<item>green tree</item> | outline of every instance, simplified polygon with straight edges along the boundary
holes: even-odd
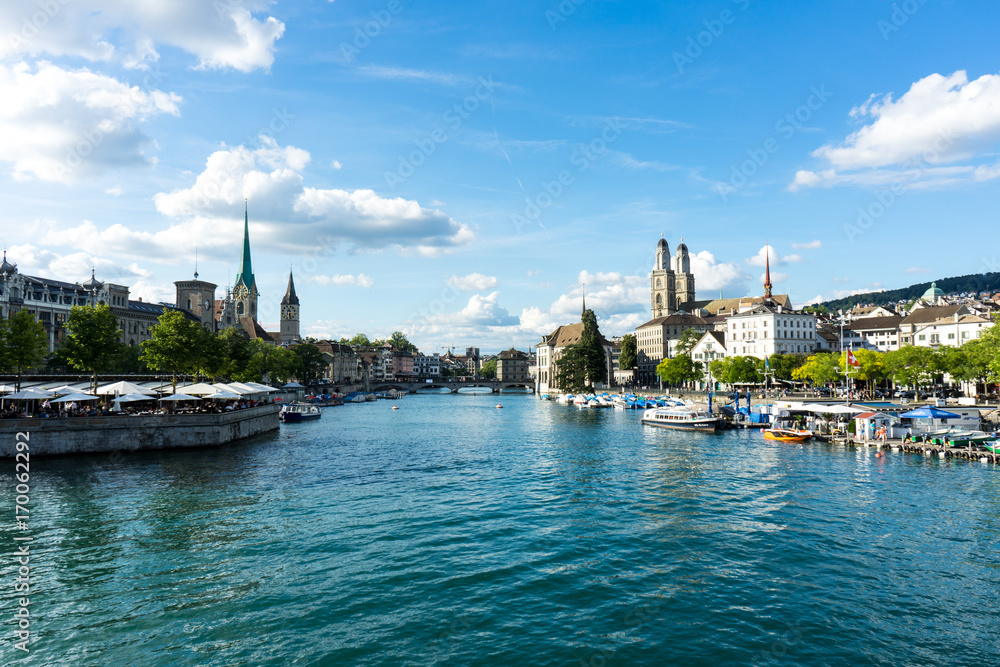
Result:
[[[607,358],[601,335],[599,331],[596,316],[592,310],[588,309],[582,315],[583,330],[578,344],[583,361],[583,368],[587,378],[587,384],[592,387],[596,384],[608,381]]]
[[[637,363],[637,342],[634,334],[625,334],[623,337],[621,351],[619,358],[619,366],[621,370],[635,370]]]
[[[43,324],[37,321],[33,315],[26,310],[22,309],[8,318],[0,321],[0,365],[6,370],[12,370],[16,373],[15,387],[19,392],[22,373],[36,367],[44,360],[48,350],[47,336]]]
[[[121,340],[121,334],[119,322],[107,304],[96,306],[74,306],[66,323],[67,334],[62,347],[63,354],[68,363],[75,369],[90,372],[93,389],[96,390],[98,373],[112,371],[120,362],[124,345]]]
[[[399,331],[394,331],[389,339],[389,343],[398,350],[405,352],[416,352],[418,348],[409,341],[403,332]]]
[[[142,350],[141,346],[123,346],[118,368],[122,373],[131,374],[145,373],[149,370],[146,364],[141,358]]]
[[[831,382],[835,382],[840,376],[838,369],[838,356],[831,353],[818,353],[808,357],[804,364],[792,372],[793,379],[800,380],[809,380],[815,385],[820,385]]]
[[[372,347],[372,343],[364,333],[358,333],[348,341],[344,341],[351,345],[352,347],[363,350]]]
[[[497,359],[490,359],[482,364],[479,372],[481,377],[485,379],[492,379],[496,378],[497,370]]]
[[[568,345],[563,348],[555,364],[556,368],[555,377],[557,386],[564,392],[581,392],[587,387],[588,379],[586,368],[586,359],[582,346],[578,344]]]
[[[248,339],[236,327],[223,330],[217,337],[220,351],[215,363],[210,363],[207,369],[208,374],[215,376],[223,376],[233,379],[244,372],[249,364],[253,353]]]
[[[672,358],[663,359],[657,367],[657,373],[661,380],[672,386],[679,386],[691,382],[699,380],[703,377],[702,364],[693,362],[689,354],[680,354]]]
[[[703,337],[704,333],[693,329],[685,329],[679,337],[675,345],[675,357],[680,355],[689,354],[701,338]]]
[[[795,370],[803,365],[806,361],[806,356],[803,354],[785,354],[775,353],[768,358],[770,369],[776,379],[789,380],[793,379],[792,375]]]
[[[258,339],[249,342],[251,354],[247,366],[234,377],[235,381],[246,382],[250,381],[257,382],[273,382],[284,383],[288,381],[298,364],[298,356],[289,349],[274,346]]]
[[[914,386],[918,388],[929,383],[942,372],[943,364],[943,358],[930,348],[908,345],[885,354],[884,361],[884,366],[888,376],[898,385]]]
[[[151,339],[142,342],[143,351],[140,358],[153,370],[171,372],[172,386],[176,392],[177,373],[195,374],[206,365],[208,341],[210,334],[197,322],[189,319],[179,310],[166,310],[159,318],[159,324],[153,327]]]
[[[854,375],[856,379],[867,382],[869,387],[879,384],[887,378],[887,372],[885,368],[885,354],[877,350],[861,349],[854,351],[854,355],[859,365]],[[846,365],[846,353],[841,363]]]
[[[315,381],[324,375],[324,372],[328,366],[325,358],[317,346],[312,344],[301,344],[291,348],[298,358],[298,369],[297,377],[302,381],[307,383]]]
[[[763,382],[763,360],[745,356],[732,356],[712,361],[709,366],[713,376],[716,381],[728,384],[758,384]]]

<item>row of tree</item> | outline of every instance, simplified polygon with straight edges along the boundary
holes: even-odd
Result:
[[[152,371],[172,374],[175,384],[178,375],[212,378],[227,378],[234,381],[261,381],[284,382],[293,377],[309,382],[322,376],[327,364],[321,352],[314,344],[306,343],[290,348],[277,347],[258,340],[249,340],[233,328],[217,334],[209,331],[179,311],[165,311],[151,331],[152,337],[137,348],[124,345],[121,340],[120,322],[107,305],[74,307],[65,325],[66,335],[59,348],[49,356],[47,338],[43,325],[24,309],[0,322],[0,370],[16,373],[19,386],[21,374],[39,366],[44,362],[50,372],[73,370],[90,374],[94,384],[99,373],[139,373]]]

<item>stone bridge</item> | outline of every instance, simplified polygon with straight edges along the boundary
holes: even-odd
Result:
[[[432,382],[386,382],[372,385],[371,392],[387,391],[393,389],[413,393],[417,393],[421,390],[435,389],[433,390],[447,389],[454,393],[458,393],[460,389],[473,388],[483,388],[490,389],[493,394],[512,389],[522,389],[534,393],[534,385],[530,382],[517,382],[493,380],[477,380],[459,381],[437,380]]]

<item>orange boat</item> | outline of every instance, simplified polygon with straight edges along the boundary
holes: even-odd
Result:
[[[800,443],[812,437],[812,432],[807,430],[774,428],[764,430],[764,438],[770,440],[781,442]]]

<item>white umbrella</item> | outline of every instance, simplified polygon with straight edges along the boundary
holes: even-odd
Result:
[[[242,389],[234,385],[238,384],[236,383],[227,384],[221,383],[211,385],[219,391],[234,393],[240,395],[255,393],[255,390],[244,385]]]
[[[246,385],[250,387],[255,388],[263,392],[277,392],[282,390],[265,384],[254,382],[247,382]]]
[[[200,398],[180,393],[177,393],[166,396],[160,398],[159,401],[188,401],[186,400],[196,401],[201,400]]]
[[[128,394],[117,397],[112,401],[116,403],[129,402],[133,402],[147,400],[154,400],[150,396],[139,394]]]
[[[305,388],[305,386],[294,381],[286,384],[281,387],[284,389],[292,389]]]
[[[152,395],[156,393],[155,391],[133,383],[125,381],[119,381],[99,387],[96,393],[100,395],[123,394],[137,394]]]
[[[247,384],[238,382],[232,382],[228,384],[229,390],[242,394],[253,394],[262,393],[262,391]]]
[[[0,393],[14,392],[16,388],[16,387],[9,385],[2,384],[1,386],[0,384]]]
[[[220,390],[216,393],[205,396],[206,399],[238,399],[242,397],[240,395],[233,392]]]
[[[215,386],[204,383],[198,383],[185,386],[179,386],[177,390],[186,394],[194,396],[210,395],[218,391],[218,390]]]
[[[32,387],[3,397],[6,399],[49,399],[53,396],[48,392],[38,388]]]
[[[858,408],[854,406],[850,406],[841,404],[836,404],[828,407],[825,411],[831,414],[858,414],[869,410],[865,408]]]
[[[79,402],[99,400],[97,396],[78,393],[71,393],[60,398],[49,401],[51,403],[66,403],[79,401]]]

